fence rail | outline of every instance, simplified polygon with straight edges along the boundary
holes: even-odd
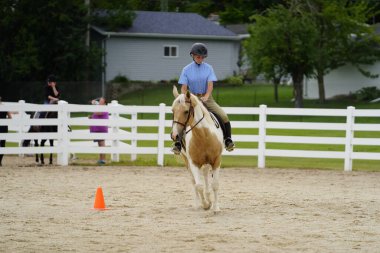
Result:
[[[169,147],[164,143],[171,141],[168,133],[171,126],[171,108],[163,104],[156,106],[127,106],[121,105],[115,100],[107,106],[70,104],[61,100],[58,105],[47,105],[29,104],[21,100],[17,103],[3,103],[0,107],[0,111],[9,111],[18,113],[11,119],[0,119],[0,125],[8,125],[11,131],[7,133],[0,133],[0,139],[18,143],[18,147],[6,147],[0,149],[0,153],[7,154],[56,153],[58,165],[68,165],[70,153],[104,153],[111,154],[112,161],[119,161],[119,154],[130,154],[133,161],[140,154],[157,154],[157,164],[163,166],[165,155],[172,154]],[[223,107],[229,115],[248,115],[258,117],[257,121],[231,121],[232,129],[257,129],[258,134],[233,134],[235,142],[257,143],[257,148],[238,148],[232,152],[224,152],[224,155],[233,156],[258,156],[258,162],[257,167],[264,168],[267,157],[335,158],[344,160],[344,171],[352,171],[352,159],[380,160],[380,153],[374,152],[354,152],[352,147],[361,145],[372,146],[380,146],[380,138],[360,138],[354,137],[354,131],[380,131],[380,124],[355,123],[355,119],[359,117],[380,117],[380,109],[356,109],[352,106],[345,109],[306,109],[284,108],[269,108],[265,105],[253,108],[239,107]],[[267,129],[329,130],[336,130],[344,132],[344,137],[298,136],[267,135]],[[266,147],[268,143],[323,144],[340,145],[344,146],[344,151],[291,150],[275,149],[270,149]],[[345,117],[345,123],[308,122],[289,122],[269,121],[268,117],[277,115],[301,116]],[[21,147],[22,141],[28,139],[55,139],[57,144],[53,147]],[[33,125],[58,125],[58,133],[28,133],[28,128]],[[58,111],[58,119],[31,119],[27,113],[32,111]],[[83,113],[87,114],[99,111],[107,111],[110,115],[109,120],[98,120],[73,116],[74,113]],[[109,133],[90,133],[88,129],[89,125],[101,125],[109,127]],[[91,141],[95,139],[106,139],[107,147],[98,147]],[[154,141],[155,145],[151,147],[144,147],[138,146],[138,141]],[[145,119],[138,115],[150,114],[157,115],[152,119]],[[151,132],[138,132],[138,127],[148,127]],[[68,126],[78,126],[85,129],[79,129],[68,132]]]

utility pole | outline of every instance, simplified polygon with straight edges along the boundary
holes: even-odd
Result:
[[[160,11],[165,12],[169,11],[168,10],[168,0],[160,0]]]
[[[88,50],[89,50],[90,44],[90,25],[89,20],[87,23],[86,38],[85,44],[87,49]],[[91,17],[90,16],[90,0],[85,0],[85,5],[87,8],[87,18]]]

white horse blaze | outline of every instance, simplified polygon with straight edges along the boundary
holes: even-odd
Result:
[[[223,134],[221,129],[216,127],[214,122],[211,117],[210,114],[197,97],[188,93],[179,95],[175,86],[172,93],[176,98],[173,103],[172,107],[173,115],[173,121],[177,121],[186,124],[185,149],[182,150],[181,155],[185,162],[187,168],[191,173],[194,186],[194,191],[201,201],[202,207],[206,210],[212,206],[215,212],[219,211],[218,197],[219,183],[219,171],[221,163],[221,156],[223,149]],[[172,137],[177,136],[182,127],[179,123],[173,123]],[[186,122],[188,118],[185,112],[190,111],[190,107],[193,107],[194,114],[190,116],[188,122]],[[212,189],[209,188],[210,169],[213,175],[211,182]],[[213,202],[211,199],[211,189],[214,193],[214,197]],[[204,180],[201,180],[202,176]]]

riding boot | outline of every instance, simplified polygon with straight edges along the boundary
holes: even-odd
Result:
[[[228,123],[224,123],[225,130],[224,135],[224,137],[225,147],[227,151],[233,151],[235,147],[235,145],[231,138],[231,126],[230,122],[226,122]]]
[[[181,153],[181,142],[179,141],[177,141],[173,143],[172,148],[172,152],[177,155]]]

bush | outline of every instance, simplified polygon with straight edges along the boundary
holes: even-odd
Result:
[[[129,83],[129,79],[125,76],[121,75],[116,75],[118,76],[115,76],[113,80],[110,82],[113,83],[127,84]]]
[[[232,85],[240,86],[243,85],[243,78],[240,76],[229,76],[231,77],[227,77],[225,80],[226,83]]]
[[[380,97],[380,91],[377,87],[373,86],[371,87],[364,87],[356,92],[358,102],[359,101],[370,101],[375,99],[379,97]]]

